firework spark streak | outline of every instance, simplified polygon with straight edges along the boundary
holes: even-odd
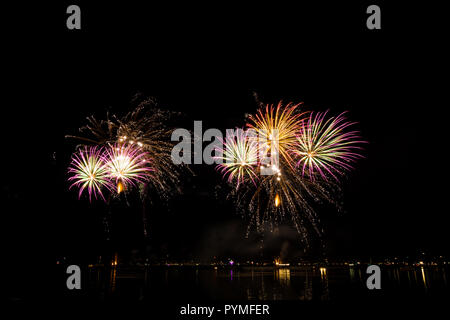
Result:
[[[104,187],[111,190],[111,180],[108,168],[102,156],[103,148],[95,146],[89,147],[85,146],[73,154],[71,163],[68,172],[73,175],[68,179],[73,182],[70,187],[76,186],[79,187],[79,199],[85,189],[88,191],[90,202],[93,194],[96,199],[99,195],[104,201],[105,199],[101,189]]]
[[[327,179],[327,173],[337,180],[337,174],[342,175],[344,171],[352,169],[351,163],[363,156],[355,151],[362,148],[358,144],[366,142],[360,140],[359,131],[346,131],[347,128],[355,123],[347,122],[343,112],[335,118],[333,116],[326,120],[325,119],[327,112],[322,113],[310,114],[308,121],[303,123],[300,133],[297,136],[297,143],[292,151],[297,157],[297,167],[300,167],[302,175],[308,174],[311,179],[314,179],[318,172],[322,178]]]

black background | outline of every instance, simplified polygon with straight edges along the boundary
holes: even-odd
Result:
[[[404,3],[392,4],[378,2],[382,11],[382,30],[367,30],[365,24],[367,3],[327,3],[303,4],[222,2],[213,4],[140,4],[78,1],[82,11],[82,30],[67,30],[65,10],[70,3],[41,4],[5,6],[2,17],[3,66],[2,79],[2,223],[6,262],[10,267],[13,295],[20,294],[30,281],[21,275],[28,270],[30,261],[53,264],[56,257],[63,256],[84,263],[97,254],[103,237],[98,203],[93,208],[85,201],[77,201],[77,193],[67,191],[66,170],[74,144],[63,137],[67,134],[74,134],[91,113],[102,119],[108,109],[123,114],[130,110],[130,102],[136,93],[154,97],[166,108],[184,112],[187,124],[193,126],[193,120],[203,120],[205,127],[229,128],[240,124],[245,113],[256,111],[255,92],[264,103],[303,102],[308,108],[335,113],[347,110],[369,143],[365,151],[366,158],[360,161],[344,183],[345,213],[324,212],[329,255],[335,257],[362,257],[417,254],[420,250],[432,254],[448,254],[446,194],[447,190],[446,99],[448,64],[445,42],[448,36],[438,15],[443,9],[432,5]],[[153,248],[159,254],[163,252],[182,259],[253,254],[251,241],[244,240],[245,225],[226,203],[214,197],[213,191],[220,178],[213,168],[195,166],[196,177],[185,182],[186,196],[175,199],[169,212],[162,210],[150,216]],[[135,223],[117,233],[117,245],[125,252],[141,246]],[[293,236],[286,238],[293,253],[301,249]],[[278,251],[279,239],[273,241],[274,251]]]

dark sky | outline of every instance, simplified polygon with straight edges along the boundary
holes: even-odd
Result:
[[[130,110],[130,102],[136,93],[154,97],[166,108],[184,112],[186,123],[193,125],[193,120],[203,120],[205,127],[229,128],[239,124],[246,112],[255,112],[257,105],[253,97],[255,91],[264,103],[303,102],[310,109],[336,113],[347,110],[369,143],[365,151],[366,159],[360,161],[344,183],[345,212],[340,214],[328,209],[323,212],[329,254],[335,256],[410,255],[422,250],[438,254],[448,254],[446,194],[446,145],[440,141],[444,139],[447,78],[448,64],[443,46],[443,30],[438,28],[438,22],[413,18],[421,14],[428,18],[426,8],[382,4],[382,30],[370,31],[365,28],[365,4],[319,4],[315,6],[265,5],[258,3],[245,7],[238,4],[223,3],[206,6],[185,6],[94,5],[82,2],[82,30],[78,32],[65,29],[65,4],[10,8],[6,23],[10,31],[4,36],[6,54],[2,101],[3,143],[2,213],[8,253],[12,260],[22,261],[27,254],[61,255],[81,259],[96,255],[102,244],[101,202],[91,206],[85,201],[77,201],[76,192],[67,192],[66,169],[75,144],[64,139],[64,135],[75,133],[89,114],[102,118],[108,109],[123,114]],[[186,195],[173,200],[170,211],[161,208],[150,214],[153,250],[184,258],[212,256],[255,255],[255,240],[244,240],[245,224],[232,210],[231,204],[214,197],[214,186],[222,180],[212,167],[194,166],[197,177],[185,182]],[[136,234],[140,212],[126,207],[118,209],[117,243],[124,251],[142,247]],[[291,251],[296,252],[301,249],[288,227],[281,227],[285,234],[277,239],[267,238],[267,246],[277,253],[286,241]]]

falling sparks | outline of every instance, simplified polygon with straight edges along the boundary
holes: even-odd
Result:
[[[147,216],[147,205],[152,205],[155,198],[167,202],[171,196],[181,193],[180,175],[191,172],[187,166],[173,164],[171,157],[171,152],[174,144],[171,140],[171,132],[170,123],[176,119],[179,113],[164,110],[159,108],[154,100],[136,97],[133,102],[136,106],[134,110],[121,117],[107,113],[105,120],[98,120],[92,116],[87,118],[87,124],[80,128],[81,136],[66,135],[66,138],[72,138],[82,143],[81,147],[93,146],[102,150],[97,156],[102,165],[102,175],[96,175],[94,182],[85,184],[79,177],[80,182],[72,184],[80,187],[80,195],[87,186],[91,198],[91,193],[98,194],[110,205],[112,197],[124,194],[128,205],[127,193],[138,190],[142,204],[142,219],[144,236],[148,237]],[[105,216],[104,220],[105,230],[109,234],[109,218]],[[109,196],[106,201],[102,190],[104,186],[109,192]]]

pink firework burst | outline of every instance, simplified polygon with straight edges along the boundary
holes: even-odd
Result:
[[[153,170],[150,165],[150,161],[149,154],[146,152],[139,146],[131,144],[114,144],[107,147],[104,154],[103,160],[106,164],[110,179],[117,185],[117,192],[119,193],[128,187],[133,186],[139,183],[146,183],[151,177],[151,173]]]

